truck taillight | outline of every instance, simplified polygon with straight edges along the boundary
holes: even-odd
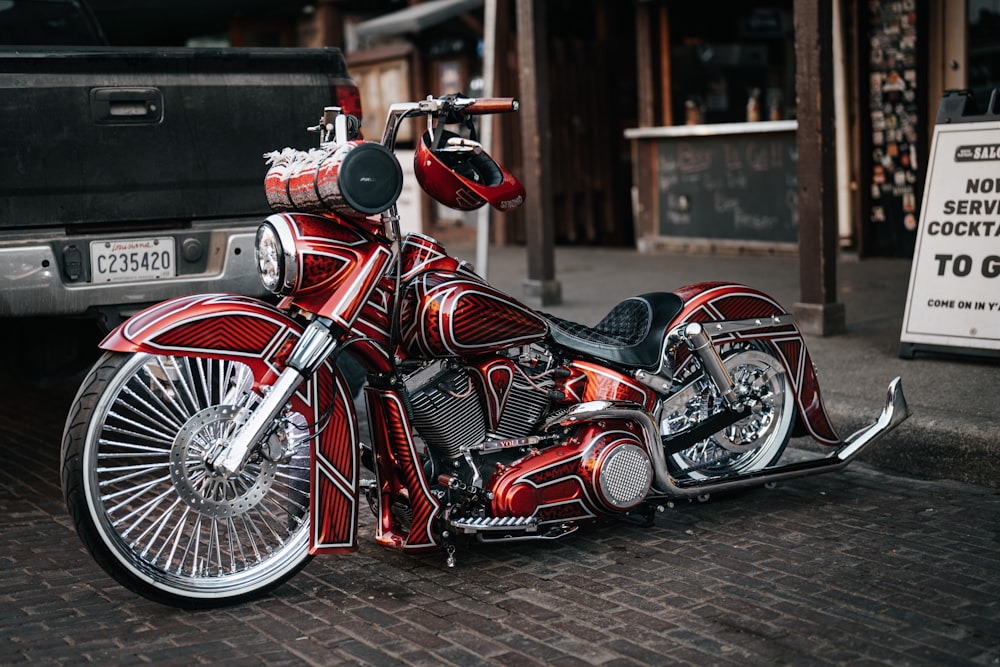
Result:
[[[360,94],[358,87],[352,83],[350,84],[336,84],[332,86],[333,97],[337,105],[343,109],[343,113],[356,116],[359,121],[363,120],[363,115]]]

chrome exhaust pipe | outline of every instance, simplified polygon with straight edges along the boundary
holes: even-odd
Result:
[[[900,424],[910,415],[903,392],[901,379],[897,377],[889,384],[885,406],[875,422],[851,435],[832,453],[823,457],[721,478],[701,480],[676,480],[670,474],[658,429],[650,414],[631,405],[610,401],[595,401],[577,404],[546,424],[541,431],[546,432],[556,427],[569,427],[589,420],[602,419],[627,419],[638,423],[652,463],[655,483],[651,495],[667,498],[697,497],[712,493],[746,488],[808,475],[830,472],[843,468],[867,447]]]
[[[877,420],[871,425],[856,432],[847,438],[844,445],[837,450],[836,457],[845,463],[850,462],[858,453],[874,440],[893,429],[909,417],[909,409],[902,389],[901,378],[897,377],[890,384],[887,392],[886,405]]]
[[[831,472],[845,467],[868,446],[903,422],[910,415],[902,387],[901,379],[897,377],[889,384],[885,406],[875,422],[849,436],[840,447],[830,454],[823,457],[714,480],[675,480],[668,472],[662,447],[651,447],[657,490],[667,497],[695,497],[710,493],[740,489],[813,474]]]

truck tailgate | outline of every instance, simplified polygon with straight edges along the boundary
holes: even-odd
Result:
[[[93,50],[0,51],[0,229],[105,225],[121,229],[122,223],[179,221],[268,213],[263,187],[266,168],[261,154],[285,146],[309,148],[318,140],[304,129],[318,121],[323,107],[337,103],[337,86],[353,87],[338,49],[146,49],[101,47]]]

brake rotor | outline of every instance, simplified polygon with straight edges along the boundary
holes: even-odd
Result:
[[[208,463],[214,452],[227,443],[249,416],[247,408],[219,405],[204,409],[192,416],[179,430],[170,452],[170,477],[178,494],[186,504],[201,514],[214,518],[226,518],[240,515],[252,509],[266,496],[274,482],[277,463],[257,456],[231,477],[215,472]]]

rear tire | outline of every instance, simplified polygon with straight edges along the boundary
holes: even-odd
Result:
[[[252,456],[240,472],[228,479],[213,472],[204,462],[206,448],[223,441],[254,408],[258,400],[250,367],[235,361],[110,352],[103,355],[85,379],[72,404],[63,439],[61,470],[64,498],[79,535],[99,565],[123,586],[155,602],[188,608],[216,607],[258,597],[289,579],[309,562],[309,437],[301,436],[279,457]]]
[[[672,474],[682,478],[704,480],[737,474],[744,474],[765,468],[777,462],[790,439],[795,425],[796,409],[794,389],[780,361],[767,343],[756,341],[751,343],[728,344],[719,349],[724,364],[734,381],[737,395],[752,395],[754,399],[748,416],[689,448],[668,457],[668,467]],[[686,406],[690,414],[703,409],[704,395],[695,394]],[[664,424],[677,419],[678,415],[664,415]],[[712,397],[717,406],[721,400],[714,391]]]

